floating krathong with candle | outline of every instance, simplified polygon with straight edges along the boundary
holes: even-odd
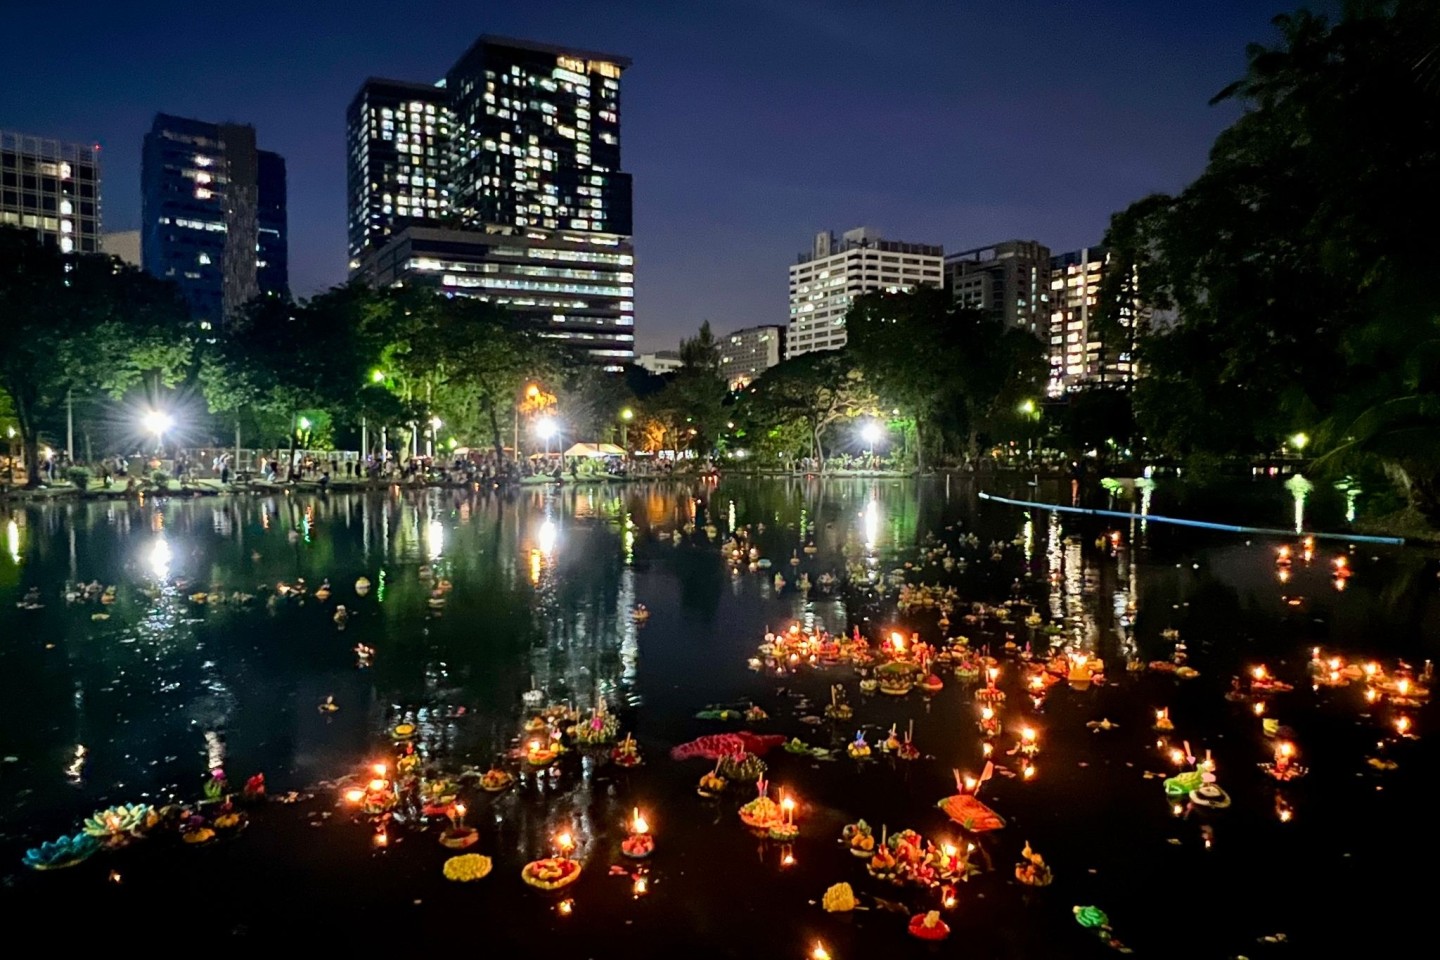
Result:
[[[942,940],[950,935],[950,927],[940,916],[939,911],[930,911],[924,914],[916,915],[911,918],[908,928],[910,935],[919,939],[933,942]]]
[[[975,698],[983,703],[994,704],[1004,703],[1006,697],[1005,693],[996,686],[999,675],[999,668],[994,666],[986,668],[986,685],[976,691]]]
[[[882,829],[882,841],[876,848],[866,867],[871,876],[881,880],[891,881],[896,878],[899,866],[898,860],[885,841],[884,833]]]
[[[478,839],[478,833],[474,828],[467,826],[464,821],[466,810],[465,804],[453,803],[447,810],[449,825],[441,832],[439,840],[442,845],[451,849],[464,849],[474,844]]]
[[[480,776],[479,783],[482,789],[488,792],[496,793],[508,789],[514,782],[514,775],[498,767],[491,767]]]
[[[908,722],[907,731],[903,740],[895,750],[896,758],[907,761],[914,761],[920,759],[922,755],[920,751],[913,742],[913,720]]]
[[[27,849],[22,858],[22,863],[28,868],[39,871],[57,870],[75,866],[87,859],[101,848],[101,840],[97,837],[84,832],[71,836],[62,836],[54,841],[46,841],[38,847]]]
[[[824,911],[828,913],[849,912],[856,909],[857,903],[853,889],[849,883],[838,883],[827,889],[822,897],[821,904]]]
[[[525,749],[525,760],[531,767],[544,767],[555,761],[558,755],[558,745],[554,744],[547,740],[537,739],[529,740]]]
[[[881,693],[893,696],[903,696],[912,691],[914,685],[912,679],[913,669],[908,663],[898,662],[886,663],[877,669],[878,686]]]
[[[993,707],[986,705],[981,708],[978,726],[981,734],[987,738],[998,737],[1002,729],[1002,725],[998,713]]]
[[[952,820],[968,831],[983,832],[1004,828],[1006,822],[994,811],[978,799],[978,793],[983,783],[993,776],[994,764],[988,761],[980,778],[963,778],[958,770],[954,771],[957,793],[939,801],[938,806]]]
[[[84,833],[101,841],[112,848],[122,846],[131,839],[140,836],[158,822],[158,815],[154,808],[146,804],[122,804],[98,811],[83,821],[82,828]]]
[[[611,752],[611,759],[619,766],[629,768],[641,765],[643,761],[639,751],[638,744],[634,741],[633,736],[627,734],[626,738],[614,747]]]
[[[718,796],[727,788],[728,780],[719,774],[719,763],[717,762],[716,769],[702,775],[698,782],[696,791],[699,796],[708,799],[712,799]]]
[[[852,856],[863,859],[868,859],[876,854],[876,843],[871,827],[862,819],[855,823],[847,825],[843,828],[841,839],[846,845]]]
[[[869,759],[872,755],[872,750],[865,738],[863,731],[857,731],[855,738],[847,746],[847,753],[852,759],[861,760]]]
[[[584,745],[598,745],[613,742],[619,734],[619,720],[609,710],[603,698],[598,703],[594,712],[572,728],[571,733],[577,743]]]
[[[1016,865],[1015,870],[1016,880],[1025,885],[1035,887],[1049,886],[1053,879],[1052,871],[1039,853],[1034,851],[1026,841],[1021,853],[1022,862]]]
[[[544,890],[555,890],[573,883],[581,874],[581,864],[569,857],[576,845],[573,836],[567,831],[560,834],[553,839],[559,855],[528,862],[521,870],[522,880],[528,885]]]
[[[824,713],[827,718],[834,720],[847,721],[853,717],[853,709],[846,700],[843,686],[835,684],[830,687],[830,702],[825,708]]]
[[[1153,729],[1160,732],[1172,732],[1174,729],[1174,724],[1169,715],[1169,707],[1156,710],[1156,717]]]
[[[780,805],[768,797],[769,782],[761,778],[757,783],[757,797],[740,808],[738,812],[739,817],[746,826],[756,830],[768,831],[772,825],[780,822],[782,815]]]
[[[771,824],[768,830],[768,835],[770,839],[786,842],[794,841],[799,835],[799,828],[795,820],[796,801],[791,796],[783,796],[780,805],[781,815],[779,821]]]
[[[627,834],[621,843],[621,851],[624,856],[638,859],[647,857],[653,852],[655,844],[654,837],[650,831],[648,823],[636,807],[626,826]]]
[[[720,776],[730,781],[745,782],[753,782],[762,779],[767,768],[765,763],[756,755],[747,751],[741,750],[721,757],[717,769]]]
[[[1293,743],[1287,740],[1279,742],[1275,746],[1274,758],[1272,762],[1259,764],[1261,770],[1278,781],[1285,782],[1303,777],[1308,769],[1295,762],[1296,751]]]
[[[1252,695],[1265,695],[1292,691],[1293,686],[1275,678],[1263,663],[1251,668],[1249,682]]]

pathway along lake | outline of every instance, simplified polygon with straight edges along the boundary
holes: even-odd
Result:
[[[1434,862],[1432,708],[1395,692],[1402,660],[1413,668],[1412,696],[1440,633],[1435,556],[1419,549],[1321,543],[1307,562],[1301,543],[1194,531],[1078,518],[982,503],[962,481],[730,481],[488,493],[439,491],[13,506],[0,557],[0,903],[6,918],[51,917],[25,933],[66,945],[127,942],[205,950],[235,939],[253,949],[413,945],[530,949],[558,957],[806,957],[820,941],[833,957],[1108,957],[1117,946],[1077,923],[1071,907],[1093,904],[1108,914],[1113,939],[1144,956],[1308,956],[1312,944],[1404,943]],[[461,792],[494,873],[474,883],[448,883],[438,833],[445,822],[379,825],[346,801],[336,781],[396,760],[395,725],[412,722],[423,766],[457,775],[525,744],[523,693],[534,686],[587,712],[603,697],[638,742],[645,765],[622,770],[605,750],[573,749],[545,772],[505,759],[520,780],[506,793]],[[1000,658],[1003,732],[993,740],[996,761],[1018,773],[1025,759],[1008,754],[1028,724],[1040,743],[1033,777],[995,775],[981,793],[1008,825],[968,839],[935,805],[955,790],[952,768],[978,775],[983,765],[975,687],[938,665],[945,687],[935,696],[863,696],[851,665],[751,670],[763,634],[798,620],[837,634],[963,636]],[[241,836],[193,849],[161,831],[61,871],[27,871],[21,855],[112,803],[195,803],[212,766],[226,769],[233,789],[263,770],[270,796]],[[769,751],[771,793],[796,796],[801,836],[789,847],[750,835],[735,814],[754,789],[737,783],[717,801],[695,795],[706,760],[671,760],[670,748],[703,735],[743,729],[801,738],[837,759]],[[942,842],[973,843],[978,874],[957,885],[949,942],[932,947],[906,935],[910,916],[941,907],[939,890],[878,882],[839,842],[842,826],[860,819]],[[873,569],[882,582],[910,562],[909,581],[955,583],[961,601],[946,632],[932,610],[897,614],[894,590],[797,591],[798,576]],[[1061,679],[1036,700],[1007,636],[1041,656],[1050,645],[1103,658],[1106,682],[1081,690]],[[1260,664],[1295,690],[1258,697],[1294,742],[1309,776],[1280,785],[1257,766],[1276,754],[1249,693],[1248,670]],[[1160,779],[1180,772],[1169,753],[1186,742],[1201,759],[1210,751],[1231,807],[1208,811],[1167,797]],[[568,829],[585,873],[561,893],[523,886],[519,871]],[[843,745],[864,729],[872,746],[912,721],[921,760],[850,760]],[[632,809],[643,810],[657,840],[641,892],[618,847]],[[1387,682],[1313,685],[1313,647],[1350,665],[1378,662]],[[1241,519],[1277,527],[1292,523],[1291,499],[1276,485]],[[1022,887],[1013,869],[1027,840],[1055,872],[1051,887]],[[732,566],[723,538],[745,524],[771,569]],[[751,724],[696,719],[706,706],[751,701],[772,716]],[[829,885],[846,881],[869,910],[827,915],[818,903]],[[970,602],[999,603],[1019,594],[1045,624],[1027,626],[1028,607],[966,623]],[[843,684],[855,719],[810,725],[834,683]],[[1172,660],[1177,629],[1197,678],[1124,665]],[[922,560],[932,532],[965,561],[963,571]],[[67,584],[114,585],[113,602],[66,598]],[[1061,490],[1020,485],[1011,495],[1058,500]],[[1151,729],[1164,707],[1176,728],[1166,736]],[[304,578],[305,600],[276,593]],[[1157,494],[1154,512],[1182,512]],[[1226,699],[1236,675],[1246,697]]]

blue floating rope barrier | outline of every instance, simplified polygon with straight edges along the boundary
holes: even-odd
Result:
[[[1077,514],[1125,519],[1139,518],[1145,521],[1227,532],[1291,538],[1298,536],[1318,539],[1390,545],[1404,545],[1405,538],[1343,533],[1307,532],[1296,533],[1290,530],[1244,526],[1149,514],[1144,515],[1119,511],[1077,507],[1008,498],[981,491],[978,495],[982,499],[1002,504]]]

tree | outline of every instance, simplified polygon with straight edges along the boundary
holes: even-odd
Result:
[[[825,440],[831,428],[839,422],[862,416],[874,416],[878,411],[878,399],[862,372],[851,364],[844,351],[805,353],[769,369],[746,388],[736,409],[743,436],[760,437],[762,445],[803,435],[809,453],[823,473],[826,465]]]
[[[919,468],[924,469],[923,451],[935,431],[926,427],[948,421],[966,437],[966,449],[973,462],[978,457],[981,433],[1003,426],[1021,401],[1037,397],[1047,368],[1042,343],[1025,331],[997,324],[979,312],[956,307],[946,293],[929,287],[903,293],[870,293],[857,298],[847,314],[848,351],[877,391],[884,405],[903,409],[915,420]]]
[[[68,255],[42,243],[33,232],[0,227],[0,389],[10,398],[28,469],[27,485],[39,486],[39,442],[42,426],[57,416],[68,395],[86,397],[101,393],[116,399],[147,378],[167,387],[179,381],[192,355],[185,308],[173,287],[106,256]]]
[[[1249,48],[1247,73],[1215,98],[1242,102],[1245,113],[1217,138],[1203,175],[1175,198],[1149,198],[1126,211],[1115,230],[1140,268],[1139,292],[1174,305],[1178,323],[1143,343],[1147,377],[1135,390],[1142,432],[1173,454],[1255,454],[1274,450],[1281,438],[1303,428],[1321,439],[1317,446],[1399,462],[1394,446],[1379,442],[1392,413],[1428,393],[1422,378],[1403,374],[1417,345],[1436,336],[1440,297],[1433,281],[1431,224],[1440,210],[1440,88],[1434,67],[1440,7],[1424,0],[1349,3],[1337,22],[1306,12],[1275,18],[1281,43]],[[1424,456],[1399,471],[1414,493],[1426,489]]]

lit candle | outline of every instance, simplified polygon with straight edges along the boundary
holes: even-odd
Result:
[[[1265,702],[1258,700],[1252,705],[1252,712],[1257,716],[1263,716],[1266,710]]]
[[[569,831],[560,833],[556,839],[556,844],[560,851],[562,857],[568,859],[569,854],[574,846],[574,840]]]
[[[377,778],[384,778],[388,771],[388,765],[382,762],[373,763],[372,769]]]
[[[377,778],[371,780],[368,785],[369,790],[376,793],[385,791],[389,783],[383,779]]]
[[[1255,681],[1260,682],[1264,682],[1267,677],[1267,671],[1265,665],[1260,665],[1253,668],[1251,672]]]
[[[1396,718],[1395,725],[1397,732],[1402,736],[1408,736],[1411,728],[1411,722],[1408,717],[1403,715]]]
[[[1027,780],[1031,779],[1035,776],[1036,770],[1033,764],[1027,762],[1022,771],[1023,778]]]
[[[644,896],[647,892],[648,886],[647,879],[643,876],[635,878],[633,886],[633,893],[635,897]]]
[[[814,946],[810,954],[811,960],[831,960],[831,955],[821,943],[817,942]]]
[[[789,795],[782,798],[781,806],[785,816],[786,823],[793,823],[793,814],[796,804],[794,800]]]
[[[638,807],[634,811],[631,824],[632,832],[638,835],[642,835],[648,832],[648,822],[639,814]]]
[[[345,798],[348,802],[356,804],[360,803],[364,798],[365,794],[363,790],[357,788],[346,791]]]

